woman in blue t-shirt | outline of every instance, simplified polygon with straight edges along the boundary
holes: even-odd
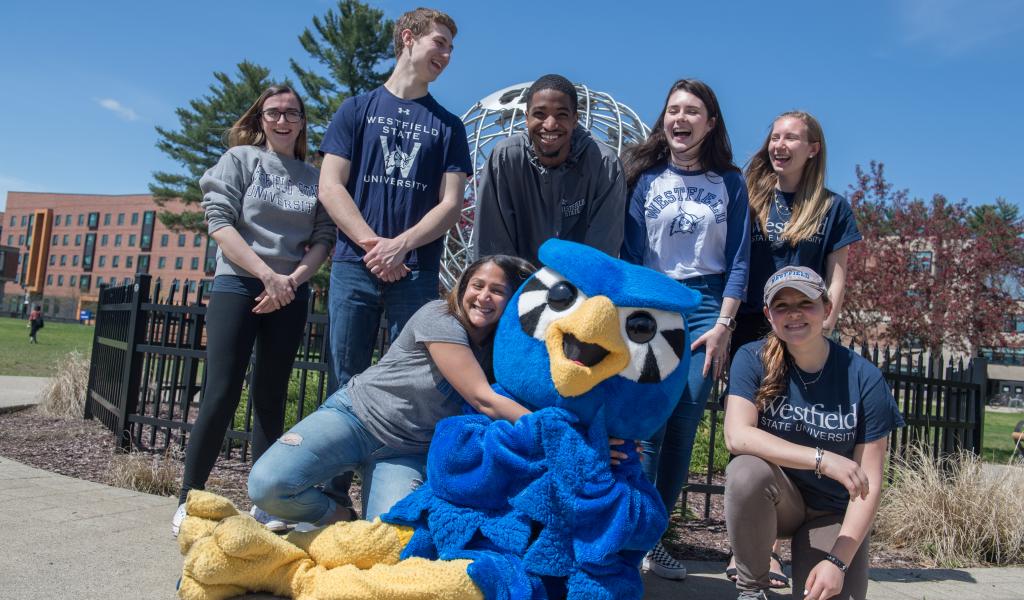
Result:
[[[712,381],[720,375],[728,355],[729,340],[739,305],[746,294],[747,268],[749,249],[749,212],[745,182],[733,161],[729,137],[717,98],[711,88],[701,81],[682,79],[671,85],[663,110],[646,141],[626,151],[625,164],[628,191],[622,259],[660,271],[702,294],[701,304],[685,321],[693,341],[688,386],[662,431],[644,443],[645,471],[656,487],[670,513],[688,476],[693,441],[706,404]],[[644,565],[662,578],[683,579],[687,575],[683,564],[668,554],[660,543],[647,555]]]
[[[777,117],[760,149],[750,160],[745,173],[752,216],[749,275],[747,296],[740,308],[731,346],[733,353],[746,343],[763,337],[771,329],[762,311],[761,293],[770,274],[786,266],[808,267],[820,275],[827,283],[832,310],[824,324],[825,335],[830,336],[838,318],[845,292],[847,258],[850,244],[861,239],[849,203],[841,196],[825,188],[826,170],[826,144],[821,126],[813,116],[805,112],[791,111]]]
[[[864,599],[867,587],[868,535],[880,501],[883,468],[889,433],[904,424],[890,390],[880,371],[864,358],[823,336],[824,327],[833,309],[824,280],[811,269],[787,266],[770,276],[764,291],[765,315],[773,328],[767,338],[740,348],[731,366],[724,433],[728,450],[736,456],[726,469],[725,515],[730,541],[736,561],[739,599],[764,599],[764,590],[770,587],[769,554],[777,537],[792,537],[794,595],[809,600]]]

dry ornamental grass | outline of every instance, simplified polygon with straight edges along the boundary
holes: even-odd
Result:
[[[876,539],[894,547],[910,549],[932,559],[937,567],[960,568],[983,565],[1008,565],[1024,563],[1024,467],[985,465],[975,455],[968,453],[938,462],[932,461],[922,449],[908,453],[908,458],[895,464],[895,478],[892,485],[884,492],[876,523]]]
[[[42,398],[39,406],[42,413],[53,417],[82,419],[84,412],[85,392],[88,384],[89,368],[89,361],[80,351],[74,350],[65,355],[64,359],[58,367],[55,375],[47,386],[42,392]]]

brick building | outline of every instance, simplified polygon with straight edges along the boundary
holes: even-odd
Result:
[[[138,272],[148,273],[166,284],[189,281],[194,285],[213,271],[215,248],[204,234],[174,232],[164,227],[157,217],[159,209],[150,195],[103,195],[9,192],[0,235],[0,245],[15,247],[19,249],[17,281],[4,283],[1,310],[6,313],[22,311],[27,296],[31,303],[42,305],[45,314],[58,317],[75,318],[82,306],[95,302],[100,285],[127,283]],[[163,209],[175,212],[185,210],[181,204],[168,203]]]

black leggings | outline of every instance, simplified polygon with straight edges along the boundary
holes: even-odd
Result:
[[[252,455],[255,462],[282,433],[289,378],[303,333],[307,310],[308,286],[301,286],[290,304],[269,314],[257,315],[250,311],[256,305],[253,298],[237,293],[215,292],[211,294],[206,316],[207,354],[204,394],[195,423],[188,437],[183,480],[179,502],[184,502],[190,489],[204,488],[240,399],[245,372],[255,343],[256,355],[250,391],[253,405]]]

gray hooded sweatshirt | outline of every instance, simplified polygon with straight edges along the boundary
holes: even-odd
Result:
[[[569,156],[561,165],[550,169],[540,164],[526,132],[519,132],[500,142],[493,149],[480,175],[473,237],[473,255],[506,254],[518,256],[538,265],[537,251],[543,242],[552,237],[583,243],[617,258],[623,239],[626,193],[625,177],[620,161],[614,152],[593,139],[585,129],[577,127],[572,134]]]

